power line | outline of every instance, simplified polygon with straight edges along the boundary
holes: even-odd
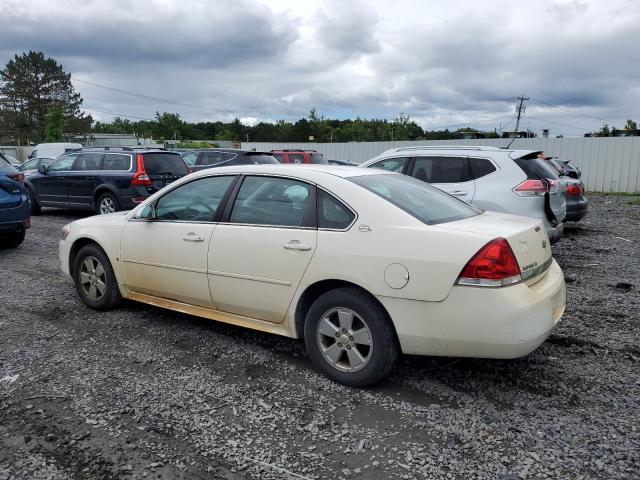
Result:
[[[132,118],[140,120],[150,121],[154,121],[154,119],[147,118],[124,114],[111,112],[106,111],[97,109],[90,106],[84,106],[84,109],[93,111],[101,113],[109,114],[114,116],[121,117]]]
[[[579,127],[550,120],[542,119],[538,117],[527,115],[527,118],[529,118],[542,122],[550,123],[555,124],[566,127],[571,128],[578,130],[585,131],[589,131],[593,130],[589,128]]]
[[[175,105],[184,106],[197,109],[201,109],[201,107],[186,103],[182,102],[179,102],[163,98],[151,96],[139,93],[131,92],[108,86],[76,78],[73,80],[77,81],[94,86],[124,94],[137,97],[155,101],[160,101],[166,103]]]
[[[562,110],[566,112],[585,117],[599,120],[604,121],[611,124],[610,120],[600,117],[583,113],[563,107],[545,102],[535,98],[531,97],[531,100],[539,104]]]

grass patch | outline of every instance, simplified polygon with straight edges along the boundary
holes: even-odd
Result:
[[[593,195],[608,196],[627,196],[640,197],[640,192],[605,192],[591,191],[587,191],[587,194]]]
[[[630,205],[635,205],[640,206],[640,197],[639,197],[627,202]]]

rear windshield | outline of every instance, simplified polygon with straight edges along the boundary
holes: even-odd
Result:
[[[376,175],[367,175],[349,178],[349,180],[381,197],[428,225],[432,225],[459,220],[481,214],[480,210],[422,181],[400,174],[380,174]]]
[[[558,172],[545,160],[536,157],[531,159],[519,158],[514,161],[522,168],[522,170],[526,173],[528,178],[537,178],[558,179],[559,177]]]
[[[244,156],[243,163],[250,164],[279,164],[278,160],[272,155],[259,153],[247,152]]]
[[[187,165],[179,154],[167,152],[168,153],[147,153],[143,154],[144,164],[145,170],[148,175],[167,175],[180,176],[187,175],[188,173]]]
[[[311,153],[310,156],[310,163],[315,164],[328,164],[328,161],[324,158],[322,154],[316,153]]]

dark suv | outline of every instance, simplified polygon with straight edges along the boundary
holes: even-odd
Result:
[[[48,166],[40,164],[36,174],[29,176],[25,181],[31,201],[32,214],[38,214],[43,206],[52,207],[90,209],[102,214],[131,209],[164,186],[188,174],[189,168],[178,153],[159,149],[143,149],[124,147],[87,148],[67,153],[59,157]]]
[[[209,149],[189,152],[188,155],[184,156],[185,160],[193,171],[197,171],[215,167],[251,164],[275,164],[279,163],[275,157],[269,152],[262,152],[234,149],[226,149],[218,148],[216,149]]]
[[[29,202],[24,184],[24,174],[16,170],[4,157],[0,157],[0,247],[15,247],[22,243],[25,237],[26,229],[30,227],[30,219]]]

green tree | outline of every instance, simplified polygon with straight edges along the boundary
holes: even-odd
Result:
[[[161,114],[156,112],[155,120],[152,132],[154,137],[158,139],[167,139],[167,140],[176,138],[178,140],[182,138],[181,131],[183,122],[180,120],[180,116],[177,114],[164,112]]]
[[[611,136],[611,131],[608,124],[606,123],[605,123],[598,133],[598,136],[604,137],[608,137]]]
[[[64,121],[63,108],[59,105],[53,105],[47,113],[45,117],[45,125],[44,129],[45,137],[45,141],[52,142],[60,141],[63,139]]]
[[[624,129],[627,130],[637,130],[637,123],[634,121],[630,119],[628,119],[625,125]]]
[[[0,72],[0,115],[3,119],[4,129],[12,132],[17,139],[25,141],[29,139],[37,141],[45,138],[45,119],[47,114],[54,105],[59,104],[62,110],[65,125],[89,130],[92,118],[81,112],[82,98],[75,90],[71,82],[71,75],[66,73],[61,65],[51,58],[47,58],[42,52],[30,51],[19,56],[15,55]]]

